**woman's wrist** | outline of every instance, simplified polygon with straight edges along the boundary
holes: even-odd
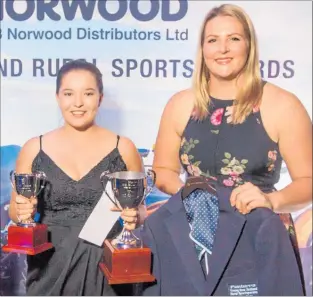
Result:
[[[281,193],[278,191],[277,191],[270,193],[265,195],[265,196],[267,200],[271,206],[272,211],[277,212],[279,209],[279,202],[281,198]]]
[[[269,195],[270,194],[264,194],[264,196],[267,202],[268,206],[268,208],[272,210],[273,211],[274,211],[274,207],[271,199]]]

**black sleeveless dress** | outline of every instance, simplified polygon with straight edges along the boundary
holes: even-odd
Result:
[[[48,181],[42,195],[38,200],[38,211],[41,217],[41,223],[48,225],[50,240],[55,248],[34,256],[28,256],[28,270],[26,286],[27,295],[38,296],[51,295],[62,296],[60,295],[72,296],[131,295],[131,285],[110,286],[98,266],[103,254],[103,249],[77,238],[81,229],[103,192],[99,177],[103,171],[114,172],[128,170],[118,150],[118,138],[116,147],[83,177],[77,181],[72,179],[56,165],[53,161],[42,149],[40,135],[40,151],[33,161],[32,168],[33,172],[42,170],[46,175]],[[121,231],[122,227],[117,221],[107,237],[112,237]]]
[[[263,125],[260,110],[256,107],[242,124],[234,125],[230,123],[232,110],[233,100],[221,100],[211,97],[211,104],[209,110],[209,115],[204,121],[197,121],[191,118],[188,123],[182,136],[180,152],[180,159],[182,164],[188,175],[203,175],[211,178],[217,181],[220,185],[230,188],[234,188],[248,181],[259,187],[262,191],[268,193],[276,190],[274,186],[279,180],[282,160],[278,145],[268,135]],[[290,214],[279,214],[288,231],[296,252],[298,253],[293,222]]]

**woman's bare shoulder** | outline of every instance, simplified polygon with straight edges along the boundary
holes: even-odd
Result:
[[[263,113],[263,122],[268,128],[274,136],[271,136],[275,139],[279,139],[282,131],[288,130],[290,123],[304,127],[311,121],[307,110],[303,104],[298,97],[291,92],[286,90],[271,83],[267,83],[264,88],[263,97],[262,99],[261,110]]]
[[[303,106],[301,102],[297,96],[291,92],[276,85],[271,83],[267,83],[264,88],[263,103],[267,106],[274,110],[276,112],[282,113],[286,111],[286,110],[290,110],[294,108],[302,108]]]
[[[108,129],[102,127],[98,127],[98,131],[97,131],[99,139],[105,139],[107,144],[111,147],[114,146],[118,146],[119,150],[122,151],[126,151],[135,147],[134,142],[129,138],[123,135],[119,134],[116,133]]]
[[[22,147],[21,154],[26,155],[30,157],[32,156],[35,157],[38,153],[40,150],[40,142],[47,141],[45,140],[50,140],[54,141],[56,136],[57,136],[59,129],[55,129],[43,134],[33,137],[26,141]]]
[[[166,105],[163,112],[162,118],[170,119],[174,119],[179,123],[184,123],[188,121],[193,110],[194,106],[194,95],[192,90],[191,89],[187,89],[178,92],[173,95],[169,100]]]
[[[192,110],[192,109],[194,105],[194,94],[192,90],[190,89],[185,89],[174,94],[169,100],[167,104],[167,106],[176,107],[174,108],[181,109],[187,109],[185,108]]]
[[[40,136],[36,136],[29,139],[23,145],[16,161],[16,168],[17,170],[26,171],[31,171],[31,167],[34,160],[38,154],[40,150]]]

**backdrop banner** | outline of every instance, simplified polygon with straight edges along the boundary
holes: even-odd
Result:
[[[55,86],[57,70],[65,63],[73,59],[84,59],[97,65],[103,74],[104,100],[97,118],[97,123],[132,139],[138,148],[147,150],[143,157],[147,166],[151,165],[153,158],[152,148],[155,142],[161,114],[167,101],[175,92],[190,87],[200,26],[205,14],[213,7],[228,2],[222,1],[169,0],[70,0],[66,1],[24,0],[0,0],[1,42],[0,72],[1,76],[1,245],[5,244],[8,226],[12,223],[7,215],[11,189],[9,173],[14,167],[19,150],[28,139],[45,133],[62,125],[62,118],[55,99]],[[254,23],[259,41],[261,74],[264,80],[271,82],[295,94],[303,103],[312,118],[312,1],[230,1],[245,9]],[[0,295],[25,295],[26,256],[1,253],[0,268]],[[293,214],[306,284],[307,295],[312,295],[312,205]],[[150,213],[156,210],[169,197],[156,189],[147,199]],[[284,164],[280,181],[276,186],[280,189],[290,182],[290,177]]]

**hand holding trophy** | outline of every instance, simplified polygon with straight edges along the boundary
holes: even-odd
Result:
[[[8,244],[2,247],[2,252],[12,252],[31,255],[37,254],[47,250],[53,247],[51,243],[48,242],[47,226],[42,224],[38,224],[34,222],[33,218],[26,218],[28,219],[18,221],[17,225],[11,225],[8,229]],[[26,198],[30,199],[38,196],[41,191],[43,190],[46,179],[46,175],[42,172],[30,173],[31,174],[26,173],[18,174],[11,170],[10,175],[11,185],[18,195],[24,196]]]
[[[122,231],[116,238],[104,240],[104,259],[100,266],[107,279],[109,284],[135,283],[146,282],[151,282],[156,279],[151,274],[151,252],[149,248],[143,246],[142,242],[132,231],[128,230],[124,227]],[[146,174],[141,172],[123,171],[112,173],[108,173],[104,172],[100,177],[104,191],[113,204],[120,209],[137,209],[151,191],[155,183],[155,172],[149,169]],[[113,196],[112,198],[106,189],[108,181],[111,185]],[[147,183],[147,178],[152,179],[151,183]]]

